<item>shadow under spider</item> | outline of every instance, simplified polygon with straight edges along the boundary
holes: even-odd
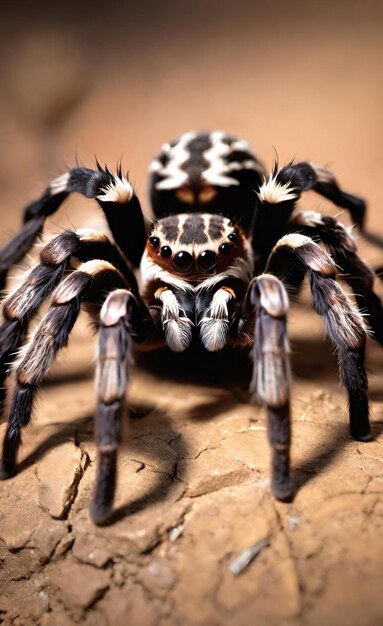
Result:
[[[190,409],[188,419],[199,421],[212,419],[224,410],[228,411],[246,400],[242,400],[242,392],[247,394],[251,373],[251,365],[247,351],[241,351],[227,348],[217,353],[208,353],[199,346],[193,347],[184,353],[178,355],[166,349],[138,355],[137,360],[138,367],[152,372],[166,380],[192,382],[203,387],[214,387],[218,389],[212,389],[213,398]],[[337,374],[335,359],[331,354],[331,348],[325,341],[305,339],[294,341],[292,359],[293,371],[303,378],[317,380],[336,380]],[[335,460],[346,444],[352,441],[346,423],[334,424],[330,438],[322,449],[318,450],[292,470],[296,492]],[[78,444],[94,439],[93,417],[86,416],[63,425],[38,445],[18,466],[18,473],[34,464],[51,449],[71,440]],[[169,496],[177,484],[176,478],[159,472],[158,479],[148,492],[136,500],[127,503],[114,510],[107,523],[111,524],[154,503],[164,500]],[[130,419],[144,418],[155,411],[155,418],[146,434],[155,435],[164,430],[174,431],[174,422],[170,423],[164,412],[149,403],[147,405],[132,406]],[[134,436],[134,447],[141,446],[145,451],[145,436]],[[383,423],[372,424],[375,436],[383,432]],[[183,457],[187,455],[188,443],[182,440]],[[225,393],[220,397],[219,387],[223,387]],[[233,392],[232,396],[226,394],[227,390]],[[128,438],[124,446],[130,447]],[[65,384],[65,376],[59,382]],[[235,392],[241,390],[238,399]],[[182,437],[178,432],[175,436]],[[77,376],[72,379],[78,380]]]
[[[321,448],[310,455],[297,466],[292,468],[292,475],[295,487],[295,492],[298,492],[300,488],[307,484],[319,474],[334,461],[344,449],[355,443],[358,443],[361,447],[368,446],[369,442],[356,442],[350,435],[348,424],[346,423],[335,423],[332,432],[332,436]],[[371,427],[373,436],[373,440],[380,436],[383,432],[383,422],[372,422]]]
[[[168,432],[172,441],[177,439],[179,448],[182,452],[180,458],[187,458],[189,454],[189,447],[187,442],[174,427],[174,421],[170,421],[165,413],[152,404],[141,404],[131,406],[129,413],[123,421],[123,430],[127,432],[121,447],[130,458],[140,459],[140,449],[147,458],[148,454],[148,445],[145,435],[161,438],[162,442],[167,443],[167,436],[163,434]],[[78,445],[94,440],[94,420],[92,416],[87,415],[64,424],[57,423],[57,429],[37,445],[33,451],[18,464],[16,473],[21,473],[41,460],[50,450],[70,441]],[[165,501],[178,486],[176,475],[172,476],[163,472],[154,472],[156,477],[148,491],[139,498],[122,505],[115,509],[103,525],[110,525],[157,502]],[[228,408],[238,404],[234,398],[230,403],[226,397],[222,399],[217,397],[210,402],[201,404],[191,409],[190,414],[190,419],[201,419],[203,415],[211,419],[217,414]],[[156,454],[154,447],[150,446],[152,455],[151,460],[155,469],[161,460],[161,447]],[[129,441],[130,422],[135,422],[137,426]],[[141,419],[145,426],[142,431],[139,426]],[[134,454],[130,449],[134,444]],[[148,425],[146,418],[151,421]]]
[[[94,418],[88,415],[77,419],[72,422],[61,425],[56,431],[40,442],[34,450],[17,465],[17,473],[24,471],[38,462],[50,450],[72,440],[78,446],[84,443],[94,440]],[[166,499],[177,486],[176,477],[166,473],[153,471],[156,476],[156,480],[149,490],[141,497],[115,509],[104,525],[109,525],[156,502]],[[147,445],[145,441],[145,434],[156,435],[155,427],[149,431],[142,433],[136,432],[129,443],[129,438],[121,444],[120,449],[124,449],[129,456],[129,448],[134,441],[134,457],[140,457],[140,450],[147,455]],[[158,431],[162,433],[168,430],[174,434],[173,439],[178,439],[182,436],[178,432],[174,432],[174,425],[170,423],[165,414],[155,408],[155,418],[154,423],[158,425]],[[143,414],[154,411],[154,407],[144,407],[140,406],[133,408],[135,417],[126,418],[127,422],[142,419]],[[157,455],[154,451],[151,459],[154,467],[162,460],[160,450]],[[188,449],[186,444],[183,440],[182,447],[186,455]],[[166,437],[162,437],[163,442],[166,443]]]
[[[250,383],[252,366],[250,360],[249,349],[232,348],[228,346],[218,352],[212,353],[205,350],[199,343],[191,345],[188,349],[181,353],[176,353],[167,348],[163,348],[137,354],[135,359],[138,367],[166,380],[175,381],[192,382],[201,386],[219,386],[232,387],[239,384],[247,389]],[[329,341],[319,338],[294,338],[291,342],[291,361],[293,374],[305,379],[317,381],[330,380],[336,381],[338,376],[336,358],[332,353],[333,349]],[[82,370],[66,371],[62,372],[57,371],[43,382],[43,386],[49,387],[93,378],[94,372],[92,368],[87,367]]]
[[[335,460],[342,451],[345,445],[353,442],[348,431],[348,425],[345,423],[337,423],[334,429],[331,429],[331,437],[321,448],[310,455],[296,466],[292,467],[292,476],[296,493],[306,484],[308,483],[319,474]]]

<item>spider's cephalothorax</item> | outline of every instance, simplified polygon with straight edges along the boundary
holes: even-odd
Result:
[[[154,226],[148,241],[141,266],[145,267],[143,279],[148,266],[156,266],[160,269],[185,279],[192,284],[201,282],[211,275],[216,275],[228,270],[232,265],[236,266],[246,263],[252,273],[252,251],[241,228],[233,225],[230,220],[222,216],[199,213],[200,214],[181,214],[159,220]]]
[[[160,302],[160,314],[168,346],[175,351],[183,351],[198,334],[204,347],[211,351],[220,350],[227,342],[229,327],[229,303],[234,296],[233,286],[243,296],[252,277],[253,265],[253,251],[242,229],[223,216],[199,213],[197,214],[181,214],[159,220],[154,226],[147,243],[141,262],[141,291],[144,299],[150,306]],[[225,285],[222,289],[216,289],[219,284]]]
[[[107,521],[113,504],[121,413],[134,350],[167,346],[175,352],[185,351],[192,342],[200,342],[209,351],[221,350],[227,344],[249,348],[254,369],[250,389],[251,398],[258,397],[267,407],[269,438],[272,449],[272,490],[276,498],[289,501],[293,492],[289,471],[290,409],[289,359],[286,320],[289,303],[287,292],[297,294],[306,275],[312,291],[314,309],[324,319],[324,328],[337,350],[340,376],[348,394],[351,435],[358,440],[369,440],[370,432],[364,355],[367,331],[360,309],[368,313],[366,320],[376,340],[383,344],[383,308],[373,289],[374,273],[358,256],[353,239],[342,224],[319,213],[297,210],[296,201],[310,188],[348,210],[362,231],[365,206],[362,200],[341,190],[330,172],[304,162],[274,168],[269,174],[245,141],[218,131],[207,133],[188,132],[164,147],[151,166],[151,199],[156,220],[153,224],[143,216],[137,195],[119,167],[116,174],[98,164],[96,170],[78,167],[51,181],[41,198],[26,207],[23,229],[0,253],[0,280],[5,282],[8,269],[28,251],[44,222],[71,192],[78,192],[96,201],[105,214],[114,241],[104,234],[88,229],[62,232],[42,249],[39,263],[26,276],[21,286],[3,300],[3,322],[0,328],[0,372],[3,382],[19,348],[25,343],[15,370],[16,386],[11,400],[1,463],[1,477],[6,478],[14,474],[22,428],[29,423],[37,391],[57,352],[65,346],[83,303],[99,328],[99,346],[97,362],[97,419],[98,471],[91,511],[95,523]],[[30,322],[46,298],[51,295],[51,308],[34,330],[29,342],[25,342]],[[356,304],[349,299],[335,280],[337,268],[354,291]],[[138,282],[133,268],[140,267]],[[322,242],[331,256],[318,243]]]

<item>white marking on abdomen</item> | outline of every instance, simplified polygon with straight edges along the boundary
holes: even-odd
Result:
[[[153,169],[164,179],[156,183],[155,188],[159,190],[166,190],[175,189],[182,186],[188,182],[188,175],[186,171],[182,170],[182,166],[190,156],[190,153],[187,149],[187,145],[196,137],[196,133],[192,131],[182,134],[175,146],[172,147],[166,144],[167,148],[166,151],[169,157],[169,161],[166,166],[159,168],[156,161]],[[165,151],[165,146],[163,146],[163,151]]]
[[[202,179],[209,184],[224,187],[239,185],[239,181],[231,177],[224,175],[228,172],[227,165],[223,158],[232,152],[230,146],[222,141],[225,136],[225,133],[221,131],[215,131],[210,134],[211,147],[203,153],[203,156],[210,164],[209,168],[202,172]]]

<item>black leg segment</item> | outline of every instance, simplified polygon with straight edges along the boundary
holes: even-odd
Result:
[[[5,399],[5,390],[4,383],[7,372],[12,363],[28,329],[29,322],[46,298],[50,295],[61,280],[66,270],[70,267],[72,256],[84,262],[96,258],[101,259],[113,264],[124,276],[134,292],[137,293],[138,289],[134,275],[129,269],[125,261],[117,249],[104,234],[88,229],[81,229],[77,231],[65,231],[50,241],[42,250],[40,256],[40,263],[29,272],[22,284],[18,289],[5,299],[2,310],[5,320],[0,327],[0,386],[2,386],[2,403]]]
[[[112,173],[107,167],[103,168],[97,163],[97,171],[86,168],[74,168],[67,175],[66,189],[70,192],[77,192],[91,199],[95,199],[103,210],[115,241],[128,260],[135,266],[139,265],[147,239],[148,225],[145,221],[141,208],[140,203],[128,178],[123,174],[120,165],[117,169],[117,173]]]
[[[154,325],[146,308],[127,290],[118,289],[112,292],[103,304],[100,314],[99,341],[96,390],[97,394],[97,413],[96,432],[97,454],[97,471],[96,482],[90,510],[91,517],[96,524],[102,524],[108,521],[112,509],[116,482],[117,450],[120,439],[120,425],[125,402],[125,393],[130,381],[131,370],[133,363],[132,348],[133,340],[141,342],[154,332]]]
[[[335,265],[330,256],[308,237],[298,234],[291,234],[282,238],[274,249],[268,262],[268,271],[280,277],[283,282],[296,271],[300,272],[304,270],[309,280],[312,293],[314,309],[323,319],[325,331],[337,350],[340,378],[347,391],[350,413],[350,433],[356,439],[363,441],[371,439],[367,392],[368,382],[364,364],[365,347],[367,335],[363,318],[357,308],[349,299],[335,280]]]
[[[126,285],[122,275],[108,263],[96,260],[83,264],[80,269],[72,273],[59,285],[54,294],[51,308],[37,327],[23,353],[22,359],[16,370],[16,378],[17,384],[13,395],[3,447],[1,475],[4,479],[15,471],[16,457],[21,440],[21,429],[29,423],[31,418],[34,400],[40,384],[49,370],[58,351],[66,346],[72,329],[80,311],[81,303],[85,298],[94,301],[103,299],[102,283],[107,283],[111,289]],[[101,290],[96,284],[100,283]]]
[[[281,179],[289,183],[298,193],[302,193],[306,191],[313,190],[338,206],[348,210],[354,222],[361,228],[363,228],[366,205],[365,201],[359,197],[344,191],[340,188],[332,172],[324,168],[319,167],[312,163],[304,162],[300,162],[295,164],[291,163],[283,168],[280,173]]]
[[[146,243],[146,238],[149,227],[142,213],[140,203],[129,181],[118,165],[117,173],[112,173],[107,167],[103,168],[97,162],[97,170],[86,168],[74,168],[66,173],[51,181],[41,197],[27,206],[24,212],[24,225],[21,230],[0,252],[0,289],[4,288],[9,268],[23,258],[33,244],[37,236],[41,232],[46,218],[57,210],[70,193],[78,192],[88,198],[96,200],[104,212],[115,241],[125,256],[134,266],[138,266]]]
[[[383,308],[379,297],[374,291],[374,283],[375,275],[373,270],[359,257],[354,240],[344,226],[331,217],[321,215],[320,213],[304,211],[294,214],[288,225],[288,230],[292,232],[298,232],[309,236],[318,238],[326,245],[340,272],[340,278],[347,282],[353,290],[355,298],[360,310],[369,314],[366,320],[372,331],[372,336],[378,343],[383,344]]]
[[[258,256],[257,271],[263,271],[268,256],[272,248],[283,234],[288,230],[287,226],[297,201],[304,192],[313,190],[330,200],[338,206],[345,208],[349,211],[354,220],[362,230],[366,205],[364,200],[340,189],[333,174],[329,171],[306,162],[288,164],[280,169],[277,162],[272,173],[264,181],[257,194],[257,205],[253,229],[253,246]]]
[[[267,410],[268,436],[272,453],[272,491],[277,500],[290,501],[294,492],[290,476],[290,378],[289,349],[286,325],[286,317],[288,309],[288,298],[283,285],[274,275],[266,274],[252,280],[247,294],[242,314],[245,324],[242,330],[243,336],[248,336],[253,327],[254,340],[251,352],[253,364],[253,374],[250,389],[252,396],[261,399]]]
[[[80,310],[81,300],[79,295],[89,282],[90,278],[87,274],[75,276],[77,293],[67,302],[61,302],[52,307],[39,326],[33,336],[31,343],[27,349],[23,358],[17,369],[17,384],[12,399],[8,420],[8,424],[3,444],[3,449],[1,470],[1,477],[6,478],[13,474],[15,470],[17,453],[21,440],[21,429],[28,425],[31,419],[34,401],[39,384],[51,366],[57,351],[66,346],[69,336]]]

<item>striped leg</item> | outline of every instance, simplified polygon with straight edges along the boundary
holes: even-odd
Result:
[[[302,162],[291,166],[291,169],[295,171],[302,179],[305,190],[312,190],[326,198],[336,205],[348,210],[354,222],[363,230],[364,219],[366,210],[366,204],[364,200],[359,197],[344,191],[340,188],[332,172],[312,163]]]
[[[10,242],[0,250],[0,292],[5,290],[9,269],[15,264],[23,258],[26,253],[30,250],[34,243],[38,234],[41,232],[44,222],[44,217],[40,216],[36,216],[33,220],[28,221]]]
[[[331,255],[342,273],[341,278],[345,280],[353,290],[359,308],[368,312],[368,322],[373,332],[373,338],[383,345],[383,309],[381,301],[373,289],[375,275],[371,268],[359,257],[354,240],[344,226],[333,218],[314,212],[305,211],[294,214],[288,225],[289,230],[307,235],[311,237],[318,237],[328,248]]]
[[[129,383],[132,364],[132,349],[133,337],[144,340],[154,331],[154,326],[143,309],[139,307],[138,303],[133,294],[126,290],[116,290],[109,294],[101,309],[99,333],[99,346],[97,364],[97,419],[96,426],[97,460],[97,475],[93,498],[90,509],[91,517],[96,524],[103,524],[109,516],[113,505],[116,478],[117,450],[120,439],[120,423],[126,389]]]
[[[291,163],[281,169],[278,174],[278,178],[282,183],[287,184],[299,195],[307,191],[312,190],[326,198],[338,206],[347,209],[350,213],[354,221],[362,228],[363,226],[366,204],[364,200],[359,197],[344,191],[340,188],[332,172],[324,168],[319,167],[312,163],[304,162],[295,163]]]
[[[336,266],[330,256],[308,237],[298,234],[291,234],[284,237],[277,243],[268,261],[267,271],[279,277],[288,286],[296,274],[300,275],[304,272],[307,276],[311,287],[314,308],[323,318],[325,331],[337,349],[340,377],[347,391],[349,406],[350,430],[352,437],[358,440],[366,441],[371,439],[369,420],[369,409],[367,393],[368,381],[364,365],[365,347],[367,335],[363,319],[358,309],[349,299],[334,279]]]
[[[290,475],[290,381],[289,348],[286,325],[286,317],[289,305],[287,295],[283,285],[275,276],[264,274],[254,279],[248,289],[241,316],[244,321],[238,339],[248,342],[251,337],[252,349],[253,373],[250,389],[253,398],[260,398],[267,408],[268,428],[268,436],[272,451],[272,492],[278,500],[287,501],[291,499],[293,491]]]
[[[0,251],[0,289],[4,288],[9,268],[20,260],[29,250],[42,228],[46,218],[57,210],[70,193],[77,192],[88,198],[96,200],[104,212],[110,227],[114,239],[129,261],[138,267],[146,242],[146,226],[139,201],[130,183],[122,173],[120,166],[114,175],[108,168],[102,169],[98,163],[96,171],[86,168],[75,168],[55,179],[50,183],[40,198],[27,206],[24,212],[24,225],[16,237]]]
[[[256,210],[253,228],[253,245],[256,255],[256,272],[264,271],[263,270],[271,249],[286,230],[286,226],[290,217],[301,194],[300,190],[296,188],[289,176],[285,175],[286,168],[278,169],[278,163],[276,163],[274,169],[264,181],[257,194]]]
[[[257,207],[253,230],[253,244],[255,251],[260,255],[259,268],[262,269],[270,251],[279,238],[286,232],[286,227],[297,201],[304,192],[311,190],[315,191],[330,200],[338,206],[346,208],[351,214],[354,221],[362,228],[366,206],[364,200],[341,190],[338,185],[333,174],[329,171],[306,162],[302,162],[295,164],[291,163],[279,169],[277,164],[272,172],[259,189]]]
[[[7,297],[3,304],[2,310],[4,321],[0,328],[0,372],[1,404],[5,402],[5,390],[4,383],[8,370],[14,359],[18,348],[22,343],[27,331],[29,322],[43,302],[53,291],[62,278],[66,269],[70,266],[70,262],[72,255],[82,261],[94,258],[106,260],[111,263],[122,272],[135,293],[137,293],[137,287],[134,275],[128,268],[126,262],[121,256],[117,249],[104,234],[88,229],[82,229],[75,231],[65,231],[50,241],[42,250],[40,256],[40,263],[30,271],[19,288]]]
[[[121,274],[109,263],[97,260],[93,260],[83,264],[59,285],[53,295],[52,306],[34,332],[30,341],[23,352],[22,358],[16,370],[17,385],[13,395],[3,447],[3,452],[1,470],[1,477],[6,478],[13,474],[15,470],[17,453],[21,440],[21,429],[30,423],[34,400],[39,386],[52,364],[57,352],[67,345],[69,335],[80,311],[81,302],[85,299],[98,303],[102,298],[102,294],[107,290],[127,286]]]

